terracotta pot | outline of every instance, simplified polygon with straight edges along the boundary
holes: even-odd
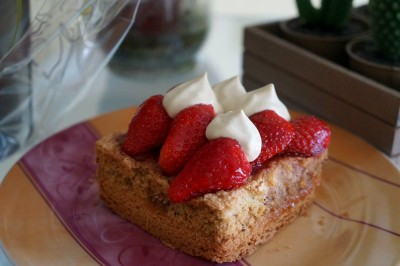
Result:
[[[367,38],[359,38],[352,41],[348,43],[346,47],[346,51],[349,57],[349,67],[355,71],[361,74],[381,83],[399,91],[400,91],[400,62],[391,62],[381,57],[372,39],[365,37]]]
[[[298,18],[288,20],[280,23],[280,27],[283,34],[284,38],[291,42],[316,54],[324,57],[339,64],[346,65],[348,60],[345,50],[345,46],[351,39],[365,35],[368,33],[369,27],[368,23],[364,20],[356,17],[352,17],[346,28],[340,31],[329,31],[319,28],[311,28],[304,25],[306,24]]]

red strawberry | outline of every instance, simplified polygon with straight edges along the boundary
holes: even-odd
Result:
[[[207,141],[205,134],[205,131],[208,125],[215,116],[214,108],[210,105],[198,104],[186,108],[179,112],[172,122],[171,128],[160,152],[159,165],[165,174],[170,175],[175,175],[181,170],[192,154]]]
[[[328,125],[324,122],[313,116],[304,116],[299,118],[292,121],[294,128],[294,135],[292,140],[287,147],[284,153],[288,155],[308,157],[315,156],[319,154],[328,148],[330,142],[331,132]]]
[[[275,155],[282,152],[286,147],[289,143],[293,137],[294,131],[292,124],[280,116],[273,110],[265,110],[252,115],[250,119],[254,124],[257,128],[260,134],[262,142],[262,146],[260,154],[257,159],[251,162],[253,167],[262,165],[265,161],[271,158]]]
[[[168,193],[171,201],[176,203],[183,202],[202,195],[222,190],[229,190],[240,186],[245,183],[251,172],[251,166],[246,157],[239,144],[236,140],[229,138],[219,138],[210,141],[196,151],[179,174],[171,181]]]
[[[140,105],[137,110],[129,125],[127,136],[122,146],[122,150],[130,156],[135,156],[161,146],[167,136],[172,119],[168,115],[162,104],[163,96],[161,95],[156,95],[149,98]]]

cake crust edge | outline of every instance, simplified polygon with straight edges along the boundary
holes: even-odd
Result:
[[[109,208],[122,217],[135,224],[156,237],[169,246],[189,254],[220,263],[235,261],[254,252],[258,246],[268,241],[275,235],[277,231],[289,224],[299,216],[305,213],[314,198],[314,193],[321,180],[322,164],[327,157],[327,150],[316,157],[305,158],[301,157],[279,157],[270,161],[267,166],[251,176],[244,186],[230,191],[221,191],[204,195],[184,203],[175,204],[170,202],[167,194],[169,178],[163,175],[155,160],[136,160],[123,153],[119,147],[124,138],[124,133],[114,133],[101,138],[96,144],[96,158],[98,165],[96,172],[96,178],[99,185],[100,195]]]

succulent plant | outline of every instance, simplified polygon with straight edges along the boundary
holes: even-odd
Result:
[[[338,29],[342,27],[349,19],[351,13],[352,7],[352,0],[322,0],[319,8],[314,6],[311,0],[296,0],[296,3],[300,18],[308,25],[317,25],[324,28],[331,29]]]
[[[389,59],[396,61],[400,59],[400,0],[369,0],[369,9],[371,16],[371,29],[373,38],[378,48],[383,55]]]

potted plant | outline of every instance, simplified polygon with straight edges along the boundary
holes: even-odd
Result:
[[[354,40],[349,43],[346,48],[350,58],[350,67],[354,70],[360,73],[399,91],[400,91],[400,0],[370,0],[368,5],[369,9],[371,25],[371,36]]]
[[[321,0],[320,7],[316,8],[310,0],[296,0],[296,4],[298,11],[299,17],[285,21],[281,23],[281,29],[285,37],[290,41],[296,44],[328,59],[341,64],[346,64],[347,60],[347,56],[345,50],[345,46],[350,39],[360,36],[368,32],[369,26],[367,22],[359,17],[352,15],[352,0]]]

